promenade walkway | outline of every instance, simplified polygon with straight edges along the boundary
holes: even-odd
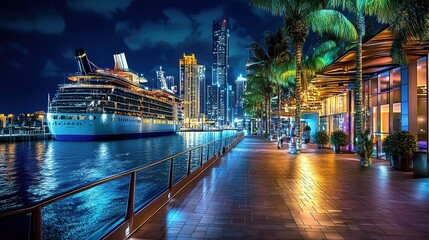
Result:
[[[193,183],[168,203],[132,235],[130,239],[429,239],[429,178],[415,179],[411,172],[401,172],[393,170],[386,161],[376,160],[371,168],[360,168],[357,156],[352,154],[334,154],[332,150],[304,149],[300,155],[290,155],[286,149],[278,150],[275,142],[270,142],[260,137],[248,136],[224,156],[199,180]]]

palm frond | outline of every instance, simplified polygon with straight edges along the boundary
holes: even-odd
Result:
[[[319,34],[327,33],[331,33],[340,39],[350,42],[353,42],[357,40],[357,33],[356,29],[352,23],[340,12],[336,10],[328,9],[322,9],[324,10],[315,11],[310,14],[307,19],[308,23],[313,31]]]
[[[312,58],[323,55],[332,50],[336,48],[337,46],[336,42],[331,40],[329,40],[320,44],[320,45],[313,49],[312,53],[311,54],[310,58]]]
[[[429,40],[429,2],[420,0],[405,0],[398,5],[396,11],[389,21],[391,26],[390,30],[395,36],[390,53],[394,62],[400,64],[405,64],[407,60],[405,53],[405,46],[408,44],[412,44],[418,41],[426,44]]]
[[[331,8],[339,8],[343,10],[343,11],[346,10],[350,12],[355,12],[356,10],[356,2],[352,0],[330,0],[328,4],[328,7]]]

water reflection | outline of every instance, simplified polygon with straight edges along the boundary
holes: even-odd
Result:
[[[19,195],[19,186],[16,182],[17,177],[16,160],[15,158],[16,146],[15,142],[10,144],[0,144],[0,153],[4,153],[0,155],[0,206],[5,208],[14,206],[17,202],[21,202]]]
[[[218,138],[234,135],[235,131],[225,131],[223,132],[187,132],[169,136],[116,141],[72,142],[50,141],[28,142],[20,142],[8,144],[0,144],[0,212],[12,207],[16,207],[31,204],[79,186],[85,185],[103,178],[159,160],[184,150]]]

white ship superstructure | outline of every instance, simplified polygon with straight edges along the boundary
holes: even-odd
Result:
[[[60,84],[57,92],[49,105],[47,119],[49,129],[57,140],[90,140],[134,138],[155,135],[162,135],[175,133],[179,130],[183,120],[181,100],[169,92],[161,90],[151,90],[140,85],[144,79],[134,72],[128,69],[128,65],[124,54],[114,54],[115,66],[114,70],[97,68],[88,59],[83,49],[77,49],[75,55],[80,71],[69,76],[70,84]]]

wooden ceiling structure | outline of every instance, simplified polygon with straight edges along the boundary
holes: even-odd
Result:
[[[326,68],[313,79],[312,83],[317,90],[318,94],[320,100],[345,92],[349,89],[350,84],[354,84],[356,77],[356,53],[355,49],[351,49]],[[393,63],[390,55],[390,51],[394,38],[394,37],[390,32],[388,27],[379,32],[376,36],[364,43],[362,47],[362,75],[364,80],[380,73],[388,70],[399,65]],[[423,43],[415,41],[406,45],[405,51],[409,61],[415,60],[429,53],[429,42]]]

